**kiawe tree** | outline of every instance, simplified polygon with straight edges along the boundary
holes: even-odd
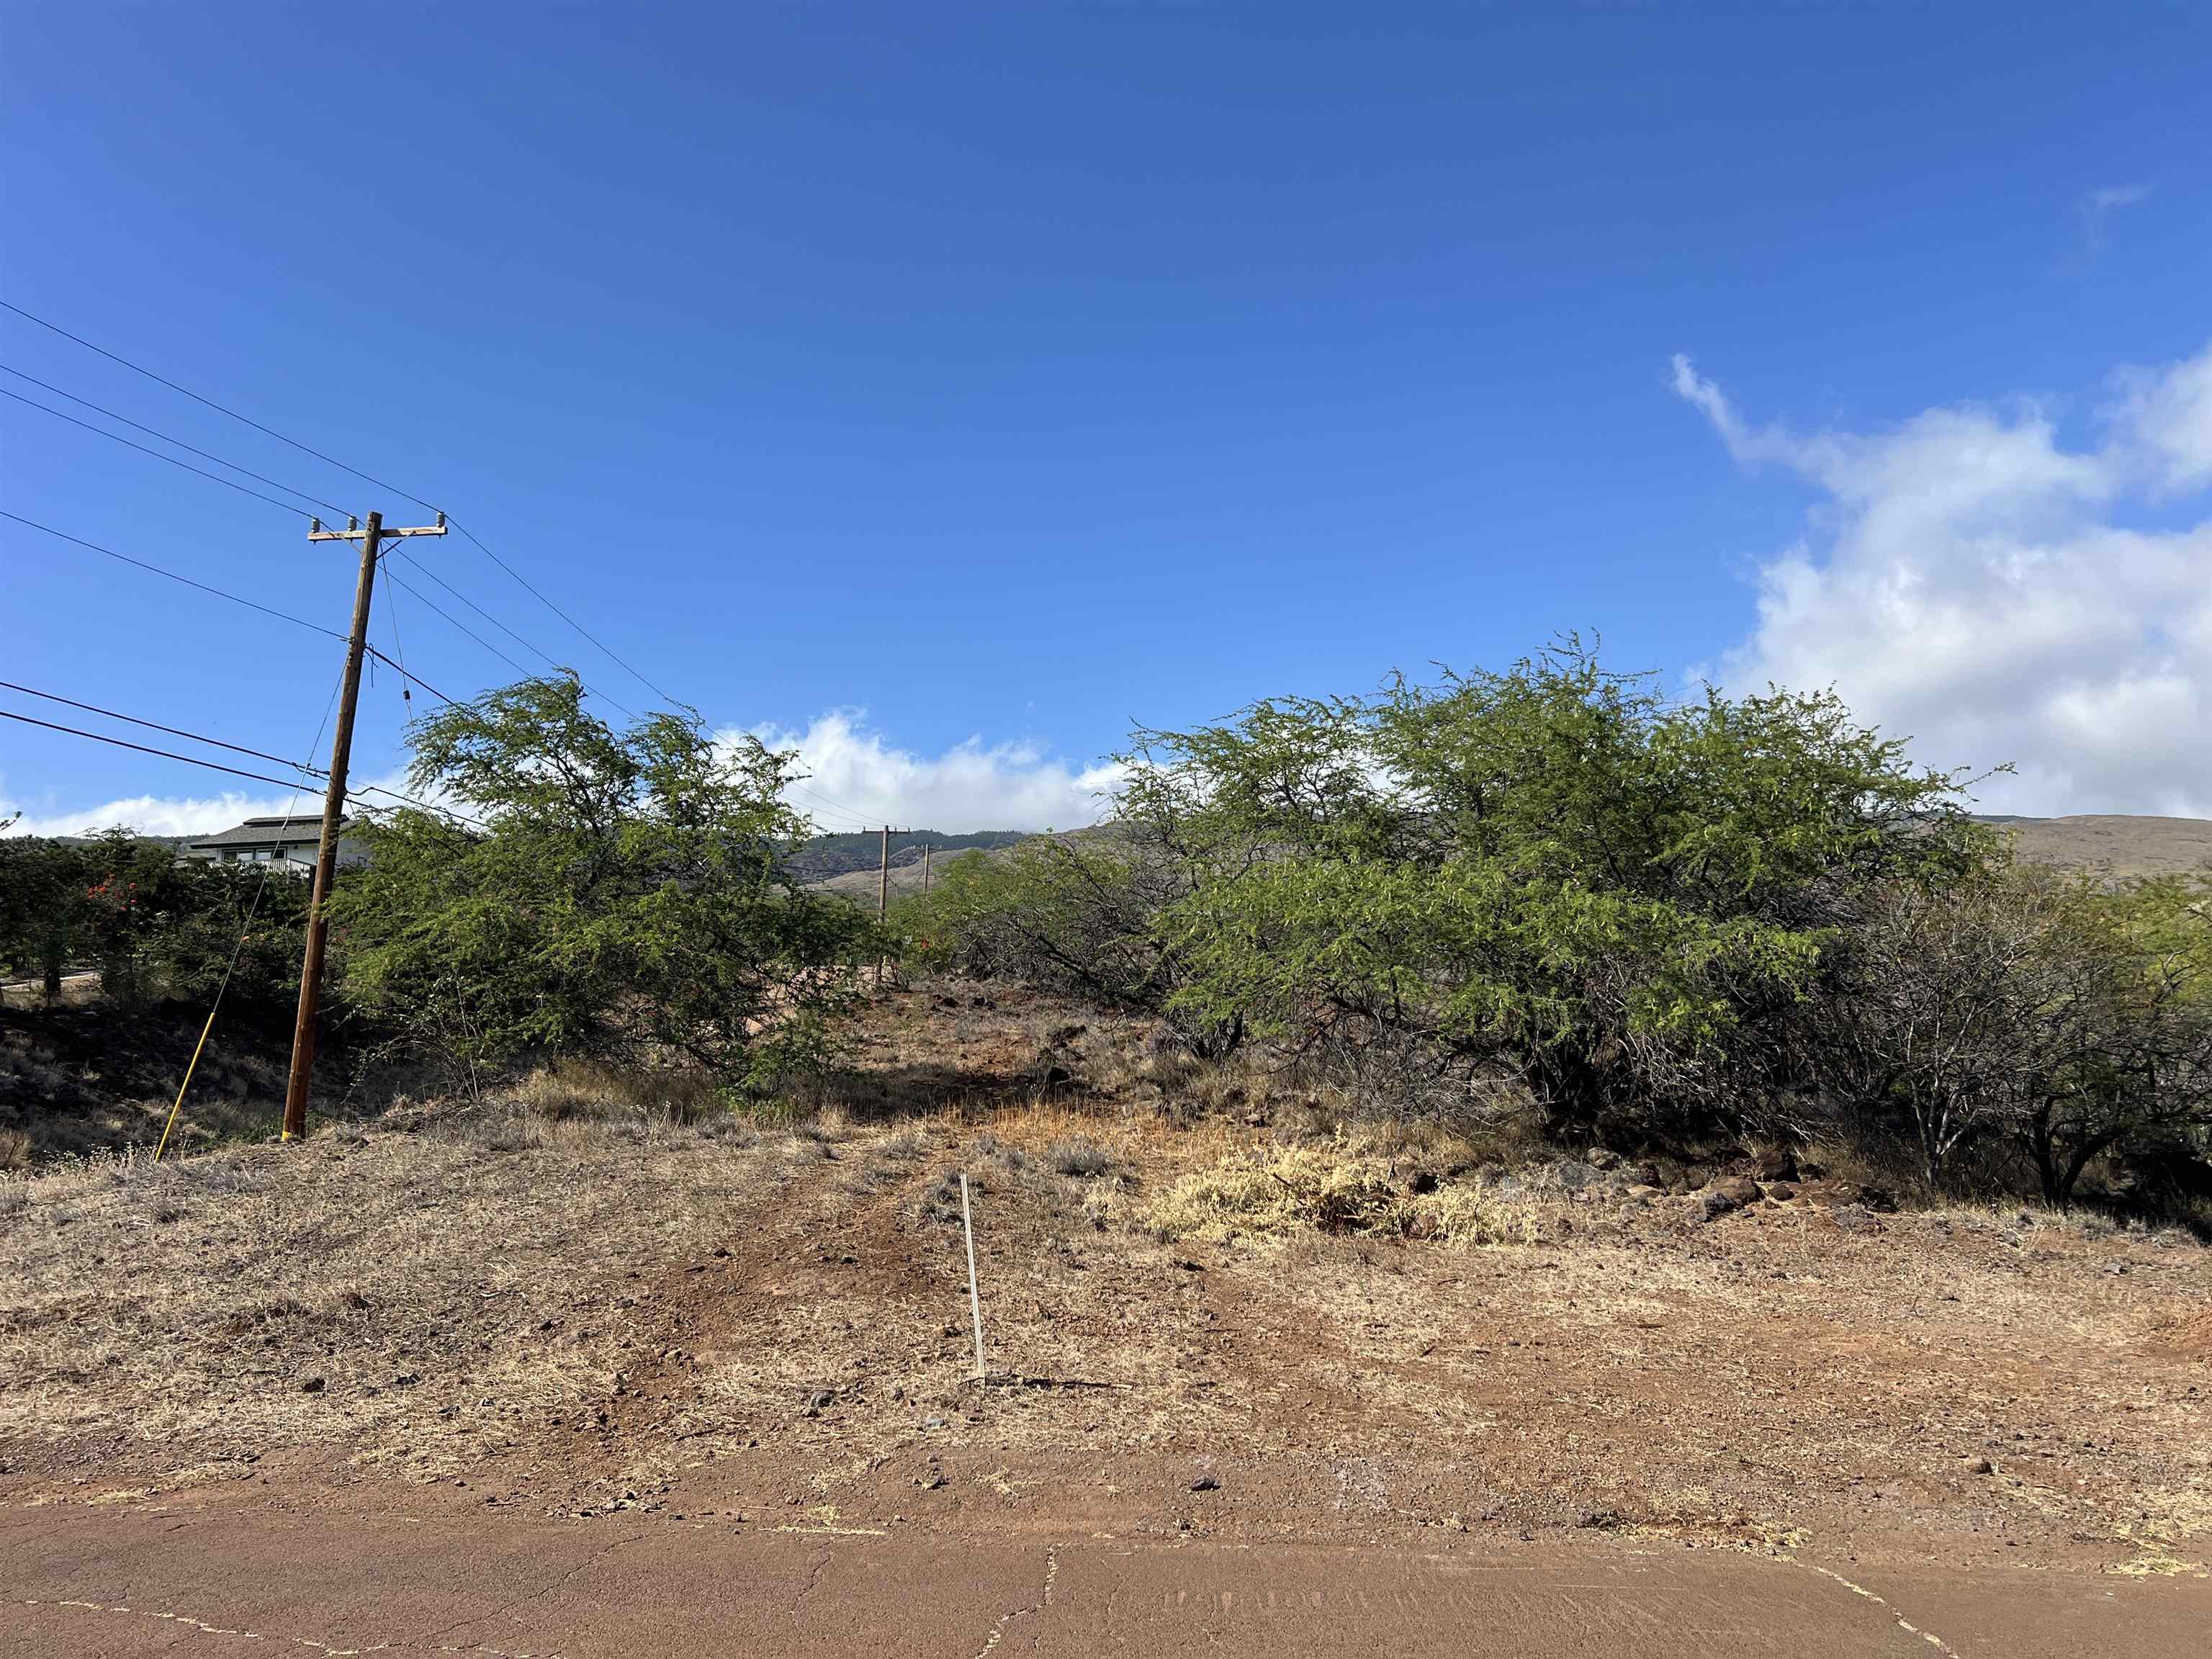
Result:
[[[1358,1058],[1379,1048],[1413,1056],[1428,1088],[1470,1088],[1504,1073],[1531,1085],[1557,1129],[1620,1114],[1755,1119],[1812,1082],[1791,1024],[1826,972],[1830,948],[1885,884],[1966,880],[1990,857],[1992,836],[1966,814],[1954,777],[1911,768],[1898,743],[1857,725],[1831,695],[1664,699],[1650,677],[1610,673],[1571,639],[1507,671],[1394,684],[1375,699],[1266,700],[1222,726],[1138,735],[1122,802],[1124,818],[1188,868],[1190,890],[1165,910],[1161,925],[1183,971],[1174,1000],[1188,1017],[1216,1023],[1237,1018],[1297,1052]]]
[[[872,924],[853,907],[805,892],[786,873],[786,860],[809,827],[781,799],[794,760],[747,737],[720,740],[691,714],[655,714],[619,732],[586,709],[578,680],[562,676],[526,680],[425,716],[410,727],[411,792],[448,801],[481,828],[438,812],[408,807],[366,830],[371,860],[342,882],[333,905],[347,997],[369,1019],[471,1068],[532,1054],[680,1054],[713,1069],[734,1088],[757,1088],[823,1057],[834,1019],[853,996],[849,967],[872,947]]]

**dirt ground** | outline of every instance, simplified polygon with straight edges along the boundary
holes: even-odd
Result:
[[[1579,1187],[1466,1170],[1466,1152],[1414,1135],[1328,1137],[1317,1103],[1146,1054],[1144,1030],[1001,988],[929,983],[892,995],[869,1022],[854,1074],[775,1122],[575,1073],[482,1106],[410,1105],[292,1148],[247,1146],[155,1167],[133,1157],[0,1183],[0,1504],[170,1504],[604,1516],[831,1534],[1391,1543],[1586,1529],[1694,1544],[2200,1577],[2212,1552],[2212,1254],[2191,1239],[2010,1209],[1880,1212],[1811,1181],[1725,1211],[1618,1176]],[[1519,1243],[1215,1228],[1212,1239],[1160,1225],[1191,1176],[1258,1164],[1291,1143],[1424,1187],[1480,1193]],[[976,1383],[957,1176],[970,1176],[989,1381]]]

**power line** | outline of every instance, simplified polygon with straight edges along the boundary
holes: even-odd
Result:
[[[246,771],[191,756],[133,743],[118,738],[40,720],[13,711],[0,709],[0,716],[21,723],[112,745],[293,791],[295,794],[309,785],[301,779],[286,780]],[[348,790],[347,798],[350,803],[357,794],[379,793],[431,813],[444,815],[481,830],[487,826],[456,810],[430,803],[378,786],[365,786],[358,791]],[[326,769],[271,757],[264,757],[315,777],[328,777]],[[230,749],[239,747],[191,732],[179,732],[194,740]],[[110,716],[137,725],[149,726],[155,724],[120,714]],[[155,727],[173,732],[176,728]],[[49,696],[33,691],[33,696]],[[380,810],[364,806],[363,811]]]
[[[347,636],[337,631],[142,560],[100,545],[0,507],[0,516],[57,538],[240,605],[327,637],[343,641]],[[873,824],[857,811],[817,792],[793,780],[786,787],[831,811],[829,815],[811,811],[808,816],[821,818],[841,817],[853,827],[848,830],[833,830],[832,833],[860,833],[874,829]],[[301,763],[268,755],[177,728],[161,726],[157,723],[142,720],[91,705],[71,702],[70,699],[54,697],[54,701],[61,702],[94,712],[194,739],[289,766],[298,766]],[[513,659],[470,629],[394,573],[391,573],[391,580],[409,592],[465,635],[499,658],[519,673],[527,675],[528,671]],[[447,705],[454,707],[458,701],[444,693],[428,681],[373,645],[364,647],[368,654],[392,668],[406,680],[419,686]],[[445,808],[432,806],[387,790],[365,788],[363,792],[384,793],[429,811],[447,812],[472,824],[476,822]],[[9,689],[21,690],[34,696],[47,696],[51,695],[1,681]],[[601,696],[635,719],[635,713],[601,692],[597,692]],[[408,562],[420,572],[434,580],[438,580],[416,560]],[[466,598],[441,581],[440,585],[467,603]],[[143,752],[161,755],[167,751],[148,750]],[[319,774],[319,769],[303,767],[305,770]],[[54,730],[70,731],[74,729],[53,726]],[[46,725],[49,723],[33,720],[31,724]],[[168,757],[173,758],[190,760],[187,757]],[[24,719],[28,717],[9,715],[9,718]],[[257,779],[263,781],[279,781],[275,780]],[[241,777],[257,775],[240,773]]]
[[[356,516],[353,512],[202,449],[1,362],[0,370],[179,448],[326,508],[341,516]]]
[[[400,552],[396,545],[385,557],[397,557],[506,634],[512,639],[542,659],[550,666],[559,671],[563,665],[546,652],[454,587],[419,560]]]
[[[73,331],[10,302],[0,299],[0,307],[77,344],[149,379],[243,424],[275,439],[302,453],[336,467],[349,475],[398,495],[406,500],[433,512],[443,511],[434,503],[344,462],[271,427],[253,419],[217,401],[182,385],[138,363],[96,343]],[[516,569],[504,560],[468,527],[448,515],[447,520],[488,558],[503,572],[610,659],[621,667],[634,678],[646,686],[665,702],[673,707],[686,707],[681,702],[665,690],[598,637],[532,584]],[[463,632],[493,651],[494,654],[517,669],[517,672],[526,672],[510,658],[479,638],[422,596],[420,592],[410,586],[406,589],[420,599]],[[18,397],[18,401],[21,401],[64,420],[70,420],[91,430],[135,448],[143,449],[143,446],[132,444],[127,440],[83,422],[75,422],[72,417],[28,399]],[[222,478],[213,474],[202,473],[199,475],[212,478],[216,482],[229,484],[232,488],[236,489],[289,511],[298,510],[269,497],[258,495],[258,492],[248,490],[228,479]],[[200,472],[200,469],[191,467],[185,464],[152,450],[143,452],[197,473]],[[603,692],[598,694],[617,708],[623,708],[624,713],[632,713],[632,718],[635,714]],[[550,661],[551,658],[532,645],[531,648]],[[330,507],[329,503],[320,502],[317,497],[305,496],[307,500],[317,501],[319,505]],[[332,507],[331,510],[334,512],[344,512],[348,510]],[[514,631],[506,628],[506,624],[499,623],[501,628],[511,634]],[[417,569],[424,569],[424,574],[428,574],[427,568],[417,564]],[[246,473],[246,468],[234,468],[239,471]],[[282,484],[274,486],[280,489],[290,489]],[[98,406],[88,404],[85,406],[97,408]],[[60,394],[66,397],[71,395],[64,392]],[[304,494],[304,492],[295,491],[291,493]],[[156,436],[166,436],[156,432]],[[179,447],[191,448],[180,444]],[[113,418],[126,419],[119,416]],[[141,430],[152,430],[142,427]],[[258,476],[248,472],[247,476]],[[18,394],[6,393],[11,397]],[[192,451],[198,454],[204,452]],[[232,464],[222,462],[226,466]],[[273,482],[264,478],[264,482]],[[134,425],[138,423],[128,422]]]
[[[384,614],[387,629],[393,641],[398,670],[402,676],[403,704],[411,712],[411,696],[406,683],[406,672],[404,665],[404,647],[398,620],[396,603],[388,598]]]
[[[297,792],[302,786],[299,781],[272,778],[191,757],[132,743],[119,738],[46,721],[0,708],[0,717],[19,722],[213,770]]]
[[[836,815],[843,817],[863,830],[872,830],[875,826],[855,811],[805,788],[802,784],[792,781],[787,787],[798,793],[805,795],[825,806],[832,808]],[[810,817],[817,815],[810,812]]]
[[[443,816],[486,833],[489,833],[489,826],[453,808],[427,801],[380,786],[364,786],[358,792],[348,791],[349,798],[355,793],[382,795],[423,811]],[[364,808],[364,810],[389,810]]]
[[[343,641],[347,637],[343,634],[135,557],[120,553],[2,508],[0,516],[74,544],[274,617]]]
[[[10,302],[0,300],[0,307],[167,387],[305,453],[434,512],[441,511],[435,504],[337,459],[299,441],[105,348],[62,326]],[[448,521],[499,568],[598,649],[667,703],[681,707],[679,702],[599,639],[510,566],[471,531],[448,516]],[[52,410],[47,410],[64,419],[71,418]],[[89,430],[100,431],[97,428],[87,427]],[[112,438],[117,434],[103,434]]]
[[[492,562],[592,644],[671,706],[684,706],[618,655],[525,579],[465,526],[448,515],[448,523],[477,546]]]
[[[413,568],[545,660],[556,672],[574,675],[583,690],[606,702],[633,720],[639,718],[634,710],[595,687],[486,611],[438,576],[418,560],[400,554]],[[393,572],[389,572],[390,579],[464,633],[527,678],[532,672],[465,625]]]
[[[135,717],[110,709],[18,684],[0,680],[0,687],[128,723],[307,772],[317,770],[311,765],[190,731]]]
[[[437,507],[238,412],[12,303],[0,300],[0,307],[176,392],[320,460],[435,513]]]
[[[0,387],[0,397],[6,397],[80,428],[261,501],[299,516],[315,517],[304,509],[247,488],[220,475],[205,471],[10,391]]]
[[[390,580],[402,589],[408,592],[434,613],[445,619],[453,627],[526,678],[530,676],[530,671],[470,629],[398,575],[396,572],[390,574]]]
[[[344,642],[346,635],[138,558],[93,543],[2,508],[0,516],[61,540],[323,635]],[[374,655],[447,705],[455,701],[373,647],[368,648]]]

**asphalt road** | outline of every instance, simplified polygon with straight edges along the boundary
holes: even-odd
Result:
[[[680,1656],[921,1656],[1127,1655],[1477,1656],[2189,1656],[2212,1651],[2212,1582],[2193,1577],[2136,1579],[2091,1572],[1890,1571],[1590,1537],[1443,1552],[1082,1540],[1054,1544],[748,1529],[615,1518],[575,1522],[50,1507],[0,1511],[0,1655],[85,1656],[477,1654],[503,1659],[677,1659]]]

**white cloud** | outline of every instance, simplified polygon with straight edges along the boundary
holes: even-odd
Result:
[[[2078,199],[2077,206],[2083,220],[2084,234],[2088,251],[2094,256],[2103,249],[2106,221],[2112,213],[2142,203],[2152,194],[2152,187],[2147,183],[2130,183],[2098,188],[2087,191]]]
[[[889,823],[957,833],[986,829],[1068,829],[1089,825],[1101,818],[1120,774],[1112,765],[1079,769],[1026,742],[987,744],[975,737],[932,757],[898,748],[868,726],[861,712],[822,714],[800,731],[767,725],[751,730],[772,747],[798,750],[806,777],[788,799],[826,831]],[[287,797],[225,793],[205,797],[142,795],[75,809],[29,811],[8,833],[20,835],[87,835],[121,823],[148,834],[193,836],[230,827],[247,817],[279,814],[289,809]],[[404,772],[365,781],[387,789],[407,790]],[[300,796],[298,811],[313,816],[321,809],[319,790]],[[12,802],[0,779],[0,817],[27,803]]]
[[[892,746],[857,713],[833,712],[817,717],[803,732],[759,726],[753,733],[775,748],[797,750],[807,778],[790,797],[793,805],[812,815],[824,831],[887,823],[957,833],[989,829],[1067,829],[1085,826],[1100,818],[1119,774],[1111,765],[1078,769],[1032,744],[1013,743],[987,746],[975,737],[931,757]]]
[[[1917,758],[1941,767],[2016,763],[2017,776],[1989,780],[1978,794],[1990,809],[2040,812],[2124,811],[2212,815],[2212,518],[2171,512],[2178,501],[2212,483],[2212,346],[2160,372],[2126,371],[2096,447],[2068,449],[2040,409],[1934,408],[1884,432],[1801,434],[1745,422],[1717,386],[1677,357],[1675,391],[1703,412],[1740,465],[1785,466],[1822,490],[1809,541],[1781,552],[1760,569],[1758,628],[1725,661],[1721,678],[1742,690],[1771,682],[1802,688],[1833,685],[1863,717],[1912,738]]]
[[[2164,492],[2184,493],[2212,484],[2212,348],[2161,374],[2138,370],[2124,371],[2118,378],[2124,398],[2112,416],[2132,430],[2138,439],[2139,459],[2148,466],[2154,486]]]
[[[111,800],[78,809],[33,811],[25,802],[11,799],[0,779],[0,820],[20,810],[24,815],[3,833],[17,836],[88,836],[119,826],[150,836],[202,836],[234,826],[247,817],[294,814],[306,821],[320,817],[324,793],[319,783],[295,795],[223,792],[208,796],[136,796]],[[356,793],[373,787],[404,791],[407,787],[403,772],[353,781],[349,789]],[[387,797],[372,805],[397,805]]]
[[[2151,187],[2146,184],[2136,183],[2120,185],[2101,187],[2085,193],[2081,204],[2086,211],[2099,213],[2139,204],[2151,194]]]
[[[247,817],[280,815],[291,808],[286,797],[260,798],[227,793],[215,796],[165,798],[144,795],[113,800],[78,810],[38,814],[28,812],[6,833],[29,836],[88,835],[120,825],[149,835],[175,836],[207,834],[234,825]],[[318,816],[321,811],[320,795],[301,794],[296,809],[304,816]],[[16,805],[0,802],[0,817],[19,809]]]

